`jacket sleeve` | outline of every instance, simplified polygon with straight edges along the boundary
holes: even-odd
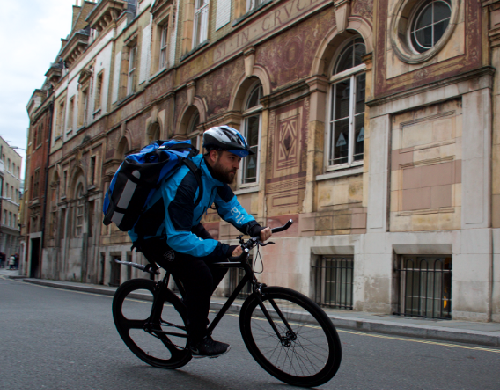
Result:
[[[203,239],[197,236],[192,232],[195,204],[199,189],[194,174],[189,170],[177,186],[175,181],[168,180],[161,188],[162,194],[165,204],[165,227],[167,238],[167,243],[174,251],[191,255],[197,257],[205,257],[217,259],[225,257],[229,249],[228,244],[222,244],[213,239]]]
[[[244,234],[252,236],[256,236],[260,232],[261,228],[252,215],[248,214],[238,201],[236,196],[228,185],[225,185],[221,187],[217,187],[217,193],[215,198],[215,202],[219,216],[232,225]]]

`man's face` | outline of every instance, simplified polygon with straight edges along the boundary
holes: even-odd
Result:
[[[210,154],[211,165],[212,171],[214,178],[226,184],[232,184],[236,175],[241,159],[241,158],[228,151],[222,151],[222,153],[218,153],[217,151],[211,151]]]

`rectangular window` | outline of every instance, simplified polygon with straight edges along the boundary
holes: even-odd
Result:
[[[8,211],[4,210],[3,223],[5,226],[7,223],[7,212]]]
[[[101,106],[101,100],[103,81],[103,74],[102,72],[98,75],[96,85],[95,99],[94,104],[94,111],[100,110]]]
[[[316,260],[313,266],[314,290],[314,301],[320,305],[338,309],[353,310],[353,282],[354,260],[353,256],[323,256]]]
[[[244,123],[243,135],[244,135],[247,141],[249,149],[253,151],[255,155],[250,155],[242,160],[242,184],[256,184],[258,179],[259,153],[260,125],[261,116],[258,114],[245,118]]]
[[[40,173],[40,169],[38,169],[34,172],[33,179],[33,184],[32,199],[35,199],[39,197],[39,189]]]
[[[209,0],[195,0],[195,7],[194,28],[194,32],[193,47],[195,47],[207,39],[208,34],[209,4]]]
[[[8,225],[11,226],[12,226],[12,214],[9,210],[9,216]]]
[[[67,127],[67,132],[73,131],[72,130],[72,128],[74,124],[74,116],[75,100],[74,95],[71,99],[70,97],[69,108],[69,115]]]
[[[17,226],[17,214],[13,214],[13,227],[16,228]]]
[[[91,161],[91,184],[95,184],[95,179],[96,161],[96,156],[92,156]]]
[[[136,67],[137,47],[135,46],[130,48],[129,55],[129,59],[128,80],[128,86],[127,91],[129,95],[136,92],[136,84],[135,80],[136,76]]]
[[[39,126],[38,128],[36,142],[36,146],[37,148],[41,146],[42,140],[43,130],[42,126]],[[13,168],[12,171],[14,170]]]
[[[76,225],[75,223],[76,228],[75,233],[76,237],[80,237],[81,236],[83,231],[84,213],[84,199],[78,199],[77,201],[76,214],[76,219],[75,217]]]
[[[168,23],[160,27],[161,30],[160,35],[160,48],[159,65],[159,69],[165,69],[167,65],[168,45]]]
[[[65,119],[65,105],[64,100],[61,100],[58,110],[57,130],[56,129],[57,133],[56,136],[60,136],[63,132]]]
[[[67,171],[64,171],[63,174],[63,187],[62,192],[64,196],[66,194],[67,186]]]
[[[358,161],[363,161],[364,155],[364,111],[365,89],[365,74],[363,73],[348,78],[333,84],[331,88],[331,100],[329,128],[329,143],[328,166],[351,164]]]
[[[88,112],[89,89],[88,87],[84,89],[83,88],[81,95],[81,103],[78,108],[82,111],[79,115],[79,120],[78,127],[86,126],[87,122]]]
[[[441,319],[451,319],[452,307],[452,255],[443,255],[441,256],[402,256],[397,260],[396,273],[399,291],[397,291],[399,299],[398,310],[395,314],[412,317],[436,318]]]

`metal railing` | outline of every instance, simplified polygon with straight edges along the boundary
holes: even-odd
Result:
[[[314,282],[314,293],[313,300],[320,305],[338,309],[353,310],[353,286],[354,258],[351,256],[324,256],[315,261],[312,267]]]
[[[426,256],[402,256],[398,259],[395,271],[399,282],[399,289],[398,293],[399,297],[398,311],[393,314],[404,316],[443,319],[452,319],[452,293],[451,289],[452,277],[452,260],[451,256],[434,257]]]

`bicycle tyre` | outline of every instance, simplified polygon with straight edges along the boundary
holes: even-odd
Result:
[[[154,367],[169,369],[179,368],[187,364],[192,358],[190,351],[186,348],[187,340],[187,334],[185,325],[187,321],[187,310],[185,306],[175,294],[169,290],[160,299],[158,316],[161,320],[154,324],[156,330],[173,331],[181,335],[180,337],[145,331],[144,326],[151,315],[151,305],[136,300],[129,294],[142,290],[148,290],[153,297],[158,282],[144,279],[135,279],[123,283],[115,292],[113,302],[113,315],[115,325],[122,339],[130,350],[140,359]],[[173,310],[169,308],[169,320],[174,322],[167,323],[163,318],[166,305],[173,305]]]
[[[340,365],[342,357],[342,350],[340,340],[333,324],[324,311],[309,298],[291,289],[276,287],[264,287],[260,298],[273,320],[281,335],[285,335],[288,340],[280,341],[260,307],[259,296],[255,293],[249,296],[242,306],[239,320],[241,333],[247,349],[259,365],[271,375],[286,383],[297,386],[312,387],[328,382],[336,373]],[[271,301],[274,301],[292,328],[292,332],[281,332],[287,329],[285,322],[278,317],[278,311],[273,308]],[[299,368],[292,368],[292,364],[297,364]]]

